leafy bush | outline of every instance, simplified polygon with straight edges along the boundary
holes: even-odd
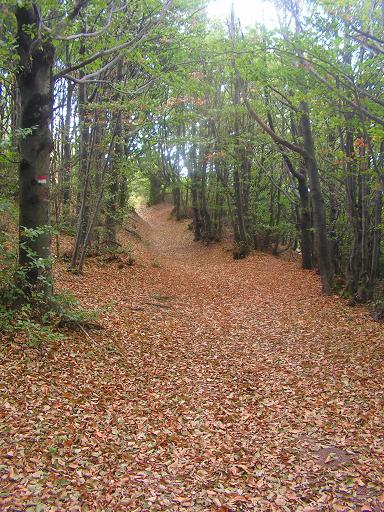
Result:
[[[60,293],[53,296],[51,304],[51,308],[47,311],[43,317],[43,320],[50,323],[54,323],[58,326],[63,326],[63,325],[75,327],[78,326],[90,326],[98,319],[98,311],[94,310],[84,310],[74,295],[66,291]]]
[[[6,309],[4,305],[0,305],[0,332],[11,335],[19,334],[26,339],[28,345],[35,348],[40,346],[46,342],[60,340],[64,338],[63,334],[56,331],[52,325],[45,323],[34,318],[31,305],[24,305],[16,309]]]

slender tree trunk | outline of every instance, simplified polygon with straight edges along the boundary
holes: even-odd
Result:
[[[384,184],[383,181],[384,181],[382,176],[377,178],[377,188],[375,193],[374,202],[373,234],[372,243],[372,250],[370,274],[370,295],[372,295],[376,282],[379,272],[380,251],[381,237],[382,227],[381,229],[382,219],[382,200]]]
[[[310,207],[310,201],[308,189],[308,182],[305,164],[303,161],[301,164],[300,172],[296,172],[291,160],[285,152],[281,150],[282,156],[287,167],[292,176],[297,179],[297,186],[300,203],[300,216],[299,226],[301,238],[302,266],[303,269],[313,269],[312,240],[312,225]]]
[[[339,264],[339,254],[337,232],[336,225],[338,214],[338,208],[337,204],[335,200],[335,192],[333,189],[330,193],[329,223],[329,235],[330,252],[333,269],[336,276],[340,273]]]
[[[201,215],[203,236],[204,240],[208,243],[213,240],[212,233],[212,224],[210,214],[208,209],[207,194],[207,162],[204,156],[204,160],[201,164],[201,172],[200,203],[200,211]]]
[[[281,199],[281,187],[282,183],[283,173],[281,172],[280,174],[276,200],[277,206],[276,217],[275,215],[274,226],[277,228],[280,222],[281,214],[282,207],[280,199]],[[278,254],[278,249],[280,241],[280,237],[278,232],[275,232],[273,238],[273,247],[272,252],[273,256]]]
[[[199,207],[198,194],[198,187],[197,180],[194,174],[192,178],[191,191],[192,208],[193,214],[194,236],[194,241],[200,241],[202,234],[202,229],[200,211]]]
[[[313,269],[312,256],[312,250],[311,229],[312,227],[310,211],[310,204],[307,180],[305,176],[298,177],[298,189],[300,200],[300,224],[301,242],[302,264],[302,269]]]
[[[86,116],[87,94],[87,85],[84,83],[80,83],[78,89],[78,107],[80,134],[79,143],[79,185],[77,206],[78,220],[78,224],[76,238],[72,258],[72,266],[76,264],[78,249],[83,245],[89,221],[90,209],[90,197],[91,193],[90,188],[90,132]],[[79,51],[80,55],[84,55],[85,51],[84,43],[81,41]],[[80,77],[84,76],[84,72],[80,70]]]
[[[224,197],[223,191],[225,179],[225,174],[222,170],[222,164],[218,162],[215,163],[216,171],[216,177],[217,175],[216,184],[215,209],[213,222],[214,226],[214,235],[216,241],[220,241],[222,237],[223,225],[223,219]]]
[[[369,291],[369,240],[370,236],[369,223],[369,214],[368,207],[369,189],[367,173],[367,163],[365,153],[365,148],[361,146],[360,151],[359,172],[361,215],[361,257],[359,275],[359,284],[357,296],[359,302],[367,302]]]
[[[346,131],[345,144],[346,163],[345,167],[346,175],[345,179],[347,210],[352,232],[352,240],[351,247],[346,270],[346,291],[352,295],[357,291],[359,277],[360,257],[360,241],[361,237],[360,228],[361,224],[360,219],[360,211],[358,207],[358,202],[356,196],[357,187],[356,172],[356,163],[354,159],[353,132],[348,127]],[[350,120],[348,116],[347,121]]]
[[[234,253],[234,259],[240,259],[246,257],[249,252],[249,242],[245,224],[241,181],[239,169],[239,162],[235,161],[233,169],[233,178],[235,198],[235,204],[236,224],[235,237],[236,247]],[[237,150],[241,150],[240,135],[240,130],[238,114],[235,114],[234,138],[235,138]],[[234,88],[234,105],[240,105],[240,84],[238,84],[237,79]]]
[[[68,82],[66,96],[66,108],[64,126],[63,158],[62,171],[62,186],[63,214],[65,222],[68,218],[70,207],[70,189],[71,167],[71,140],[70,136],[72,113],[72,97],[74,89],[74,85],[72,82]]]
[[[91,239],[93,229],[100,210],[101,203],[103,196],[105,184],[105,179],[106,173],[110,165],[111,153],[114,146],[117,129],[119,125],[115,125],[115,129],[113,131],[111,140],[109,144],[108,152],[105,158],[100,178],[100,185],[93,212],[92,213],[89,218],[89,223],[88,223],[80,256],[78,266],[78,272],[81,273],[83,268],[84,263],[88,245]],[[121,113],[119,111],[119,116]]]
[[[252,169],[250,154],[250,147],[248,144],[244,144],[241,153],[241,170],[242,192],[243,213],[245,229],[247,236],[251,228],[251,225],[249,211],[250,192],[251,174],[251,167]]]
[[[271,239],[271,232],[272,232],[275,220],[274,218],[275,208],[274,210],[275,200],[275,188],[274,184],[271,183],[270,187],[269,202],[269,217],[268,226],[265,230],[265,234],[263,242],[263,251],[267,251],[270,245]]]
[[[180,187],[178,184],[174,186],[172,191],[173,195],[173,199],[175,211],[175,217],[177,221],[181,221],[181,194]]]
[[[123,151],[121,138],[122,136],[122,132],[121,113],[118,113],[115,128],[116,136],[109,174],[108,193],[106,207],[105,230],[106,230],[105,239],[107,246],[116,246],[117,239],[118,207],[119,175],[119,165],[121,165],[121,159]]]
[[[193,215],[194,241],[199,241],[202,236],[202,227],[199,204],[199,194],[200,180],[198,171],[197,152],[195,142],[191,146],[189,153],[189,174],[191,182],[191,203]],[[193,138],[196,136],[196,127],[194,124],[192,127],[191,134]]]
[[[248,236],[246,230],[244,215],[244,207],[242,193],[243,188],[241,183],[240,174],[241,159],[236,159],[233,169],[233,178],[235,197],[236,226],[235,233],[235,242],[236,246],[233,255],[235,259],[240,259],[246,257],[250,249]],[[233,72],[233,105],[237,110],[240,104],[240,96],[242,88],[241,79],[237,70],[234,55],[231,59],[231,64]],[[236,150],[240,155],[243,151],[242,144],[240,140],[240,113],[236,111],[234,117],[234,138]],[[234,9],[232,4],[231,17],[229,27],[229,33],[232,44],[232,49],[234,52],[236,37],[236,29],[235,24]]]
[[[310,191],[313,213],[313,221],[315,233],[315,244],[317,255],[319,262],[319,269],[324,293],[330,293],[333,285],[333,271],[330,257],[327,233],[326,215],[323,196],[321,190],[317,164],[309,116],[309,111],[307,103],[303,101],[300,103],[301,119],[301,124],[304,146],[308,156],[306,159],[306,165],[308,172]]]
[[[78,256],[81,248],[84,247],[85,239],[89,224],[90,206],[90,189],[92,156],[94,149],[94,144],[97,131],[95,127],[92,131],[91,143],[88,149],[88,153],[86,161],[83,168],[84,176],[80,176],[80,180],[83,180],[82,189],[79,198],[79,206],[78,219],[75,239],[74,241],[71,262],[71,267],[75,267],[77,262]]]

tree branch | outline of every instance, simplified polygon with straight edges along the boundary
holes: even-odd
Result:
[[[75,34],[67,36],[61,36],[58,32],[57,34],[58,28],[57,26],[55,31],[54,31],[45,25],[43,25],[45,30],[51,33],[51,38],[58,40],[71,41],[82,38],[87,38],[96,37],[102,34],[107,30],[111,23],[113,14],[116,12],[114,8],[114,4],[112,2],[108,15],[106,23],[103,27],[98,30],[94,32],[87,32]]]
[[[250,104],[247,98],[244,98],[244,102],[250,115],[259,125],[263,130],[265,132],[270,135],[270,136],[276,143],[289,149],[299,154],[305,158],[309,158],[308,153],[304,149],[299,146],[289,142],[278,135],[261,119],[253,109]]]
[[[68,24],[75,19],[82,9],[85,8],[88,3],[88,0],[77,0],[74,5],[72,11],[70,12],[58,23],[53,31],[52,36],[54,38],[58,37],[65,29]]]
[[[135,49],[140,43],[148,37],[150,33],[158,27],[167,11],[173,2],[173,0],[167,0],[155,23],[151,22],[147,23],[138,33],[134,38],[114,47],[97,52],[81,62],[73,66],[71,66],[60,71],[54,76],[54,80],[69,74],[74,71],[84,67],[103,57],[111,55],[115,53],[119,53],[123,50],[128,49],[131,51]],[[96,72],[89,75],[86,75],[80,79],[84,81],[101,73]],[[108,63],[103,69],[117,62],[116,58],[120,58],[120,55],[112,59],[111,63]]]

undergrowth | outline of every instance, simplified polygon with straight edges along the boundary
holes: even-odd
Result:
[[[17,338],[26,342],[28,346],[35,348],[39,347],[48,342],[63,340],[65,336],[63,332],[63,327],[74,329],[80,328],[93,327],[97,316],[97,312],[84,310],[75,296],[67,292],[63,292],[53,295],[48,302],[43,291],[46,279],[43,272],[39,288],[33,289],[26,287],[27,268],[21,268],[17,263],[16,238],[4,231],[0,231],[0,334],[6,335],[12,339]],[[44,261],[32,257],[29,269],[34,265],[40,269],[44,266],[51,267],[51,261]],[[28,237],[39,236],[36,232],[30,230]]]

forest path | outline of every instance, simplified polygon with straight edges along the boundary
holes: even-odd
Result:
[[[104,331],[76,334],[36,355],[11,347],[6,354],[9,370],[2,381],[12,398],[8,399],[6,444],[13,457],[4,456],[3,463],[13,468],[5,487],[17,506],[39,499],[53,510],[158,511],[302,511],[365,510],[362,505],[375,502],[371,510],[383,511],[384,490],[383,395],[384,334],[382,325],[372,322],[365,310],[348,308],[342,298],[321,296],[318,276],[300,269],[297,264],[256,252],[245,260],[234,261],[224,245],[204,246],[193,241],[185,223],[169,219],[170,208],[164,205],[141,210],[140,232],[146,244],[136,245],[137,265],[121,268],[89,259],[84,277],[74,276],[59,268],[57,278],[61,286],[73,290],[87,306],[110,305],[102,315]]]

